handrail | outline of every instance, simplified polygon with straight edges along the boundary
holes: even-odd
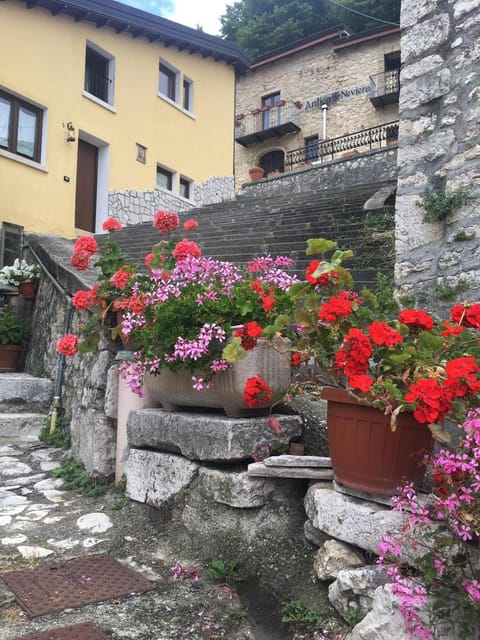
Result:
[[[336,159],[339,154],[364,152],[390,144],[398,139],[398,134],[399,122],[395,121],[367,129],[361,130],[347,135],[325,140],[320,140],[315,143],[309,142],[308,148],[304,146],[287,152],[285,156],[285,164],[287,169],[290,170],[306,163],[312,163],[316,164]]]

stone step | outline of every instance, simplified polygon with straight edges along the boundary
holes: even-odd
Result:
[[[31,375],[23,373],[4,373],[0,375],[0,415],[5,412],[9,413],[14,412],[37,412],[48,411],[52,402],[53,394],[53,385],[52,381],[46,378],[35,377]]]
[[[12,441],[34,441],[38,440],[39,433],[46,423],[47,419],[47,413],[4,413],[0,414],[0,438]]]
[[[248,465],[248,475],[256,477],[284,478],[297,479],[322,480],[333,480],[333,470],[325,468],[311,467],[270,466],[268,466],[262,462],[256,462]]]

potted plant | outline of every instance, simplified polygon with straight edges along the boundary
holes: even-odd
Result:
[[[249,175],[252,182],[258,181],[259,180],[263,178],[264,174],[264,170],[263,168],[258,166],[255,166],[249,169]]]
[[[298,280],[282,269],[291,265],[290,259],[265,257],[252,260],[244,270],[233,264],[203,257],[200,247],[189,239],[170,238],[170,233],[179,228],[179,218],[174,212],[158,211],[153,224],[167,238],[158,242],[145,260],[147,273],[140,273],[125,263],[123,255],[118,253],[111,239],[100,250],[101,257],[95,264],[101,267],[98,283],[92,290],[78,292],[72,297],[75,308],[91,311],[92,316],[81,338],[73,335],[63,336],[56,348],[66,355],[74,355],[79,350],[89,350],[97,345],[99,332],[108,327],[108,312],[121,307],[123,314],[121,327],[114,327],[129,337],[136,352],[134,359],[123,366],[123,374],[133,390],[142,393],[144,376],[149,389],[166,408],[174,409],[181,405],[223,407],[230,415],[266,409],[275,401],[274,393],[282,391],[289,385],[289,352],[279,353],[265,340],[277,331],[272,321],[291,304],[286,291]],[[86,252],[86,263],[99,248],[91,237],[76,241],[73,262],[83,267],[82,256]],[[185,232],[193,231],[199,224],[193,220],[187,220],[183,225]]]
[[[17,370],[19,360],[30,334],[30,325],[22,316],[18,314],[12,305],[6,305],[0,308],[0,372],[13,372]]]
[[[34,264],[28,264],[25,260],[16,258],[12,266],[4,266],[0,271],[0,279],[8,285],[17,287],[21,295],[27,300],[33,300],[35,296],[38,279],[40,274],[40,270],[38,266]]]
[[[439,439],[446,437],[442,425],[446,417],[461,424],[469,409],[477,405],[480,388],[480,303],[461,303],[452,308],[450,321],[440,322],[422,309],[386,309],[371,291],[354,292],[352,276],[342,265],[342,261],[352,256],[352,252],[337,250],[335,242],[323,239],[308,240],[307,255],[319,255],[319,260],[312,260],[306,272],[306,282],[292,286],[288,292],[296,309],[291,318],[285,319],[282,334],[291,339],[296,363],[314,363],[305,379],[297,378],[290,392],[308,392],[328,400],[328,436],[335,477],[339,483],[356,490],[391,495],[404,476],[419,484],[423,476],[422,457],[432,446],[432,434]],[[324,256],[333,252],[329,260]]]

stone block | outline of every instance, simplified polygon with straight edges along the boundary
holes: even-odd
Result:
[[[358,609],[365,615],[372,609],[375,592],[377,588],[385,584],[387,580],[386,576],[377,566],[372,565],[368,566],[360,567],[350,569],[340,570],[337,575],[337,580],[330,585],[329,590],[329,600],[337,611],[344,617],[348,616],[349,609]]]
[[[327,540],[317,552],[314,561],[314,567],[317,577],[321,580],[330,580],[337,577],[342,570],[362,567],[365,563],[365,559],[356,551],[349,546],[336,540]]]
[[[118,409],[118,366],[114,365],[108,369],[107,376],[105,395],[104,409],[106,416],[113,419],[117,419]]]
[[[378,587],[374,594],[373,607],[366,617],[358,624],[354,628],[347,636],[345,640],[365,640],[371,638],[377,640],[409,640],[410,637],[405,628],[403,618],[398,609],[398,605],[394,596],[392,596],[389,584],[386,588]]]
[[[258,445],[270,443],[275,448],[281,444],[288,444],[292,438],[300,436],[302,431],[302,421],[300,417],[279,415],[275,416],[281,424],[281,433],[276,433],[268,426],[268,417],[245,418],[233,419],[218,414],[176,413],[169,413],[160,409],[144,409],[129,413],[127,426],[129,443],[131,447],[155,449],[180,453],[191,460],[228,461],[237,461],[250,459]]]
[[[335,491],[330,484],[323,483],[315,483],[308,490],[304,502],[307,515],[313,526],[323,532],[342,541],[373,553],[378,553],[378,544],[386,533],[400,532],[403,520],[402,515],[386,507],[372,502],[364,501],[341,494]]]
[[[72,452],[75,459],[83,465],[90,476],[110,477],[114,472],[116,452],[116,432],[111,423],[110,419],[106,417],[104,413],[91,409],[87,410],[79,410],[72,418],[70,427],[72,447]]]
[[[404,65],[412,61],[412,59],[417,59],[430,50],[438,48],[448,41],[450,24],[450,20],[447,13],[438,13],[438,8],[435,16],[419,23],[415,23],[412,27],[402,39],[402,61]],[[437,8],[432,6],[432,9]]]
[[[205,497],[217,502],[234,508],[249,509],[261,507],[268,503],[276,496],[284,494],[287,487],[287,493],[292,493],[284,481],[279,483],[277,480],[253,478],[249,477],[246,471],[230,471],[200,467],[198,477],[198,488]]]
[[[160,508],[165,506],[188,487],[197,473],[199,465],[180,456],[160,452],[131,449],[126,463],[125,472],[127,483],[126,494],[133,500]]]
[[[447,94],[451,88],[451,71],[447,68],[441,68],[420,77],[406,84],[402,89],[400,100],[401,102],[401,110],[403,111],[415,109]]]
[[[6,374],[0,374],[0,409],[3,411],[14,408],[17,411],[29,411],[43,409],[48,409],[52,400],[53,392],[53,385],[52,381],[46,378],[39,378],[23,373],[10,373]]]
[[[42,428],[46,424],[47,418],[46,414],[32,413],[0,413],[0,437],[17,439],[25,441],[36,441]]]

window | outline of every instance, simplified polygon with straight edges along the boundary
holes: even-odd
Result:
[[[183,84],[183,108],[189,111],[193,111],[193,82],[184,75]]]
[[[304,139],[305,145],[305,161],[310,162],[318,160],[319,154],[319,140],[318,135],[314,135]]]
[[[87,44],[86,52],[85,79],[84,90],[91,95],[108,104],[113,104],[113,87],[114,59],[110,55],[99,48],[91,44]]]
[[[179,195],[187,199],[190,199],[192,195],[192,186],[193,186],[191,181],[184,177],[180,177],[179,184]]]
[[[267,129],[280,124],[281,117],[280,116],[280,108],[275,105],[281,100],[280,92],[278,92],[262,98],[262,123],[263,129]]]
[[[16,96],[11,95],[4,91],[0,91],[0,148],[30,159],[37,162],[41,160],[41,143],[43,110],[31,104]]]
[[[157,165],[156,182],[156,187],[161,188],[171,191],[173,190],[173,173],[170,171],[162,167]]]
[[[177,101],[178,91],[177,86],[179,74],[178,71],[161,60],[159,70],[159,91],[161,95],[175,102]]]

